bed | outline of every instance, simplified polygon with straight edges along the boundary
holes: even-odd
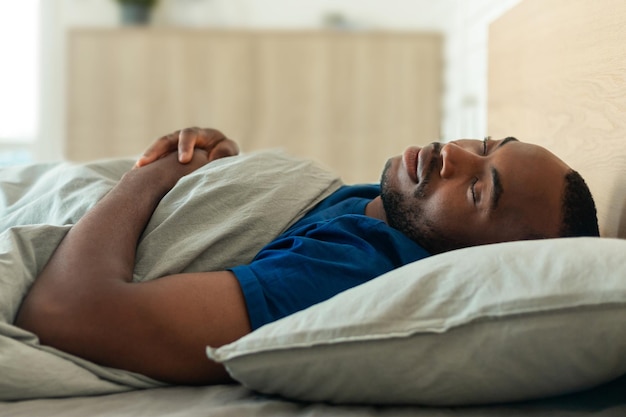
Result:
[[[346,416],[626,416],[626,261],[626,152],[621,135],[626,132],[623,72],[626,56],[621,47],[626,31],[620,24],[626,17],[626,7],[618,1],[525,0],[490,26],[489,85],[489,134],[495,137],[511,135],[550,147],[587,178],[597,201],[603,239],[580,238],[508,243],[459,250],[411,264],[261,329],[230,345],[217,349],[207,348],[207,356],[224,363],[238,384],[203,387],[160,386],[145,378],[98,369],[91,364],[79,363],[78,370],[92,375],[88,383],[72,384],[71,378],[55,378],[55,369],[37,370],[51,379],[35,384],[24,376],[22,398],[8,398],[7,374],[18,374],[19,357],[9,357],[6,344],[0,352],[0,412],[0,416],[191,416],[218,415],[299,416],[331,415]],[[114,161],[90,169],[110,181],[131,162]],[[310,194],[310,204],[337,185],[330,177]],[[6,324],[0,324],[0,334],[11,334],[18,344],[29,338]],[[19,243],[25,252],[51,231],[44,230]],[[75,391],[92,389],[91,395],[61,395],[57,385],[65,385]],[[59,395],[36,398],[47,389]],[[54,233],[60,239],[66,228],[59,226]],[[6,267],[4,252],[0,255],[0,267]],[[228,170],[228,162],[214,168]]]

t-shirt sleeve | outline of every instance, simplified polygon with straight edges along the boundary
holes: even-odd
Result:
[[[403,237],[399,240],[389,233],[389,227],[382,222],[363,216],[347,215],[330,221],[304,226],[278,238],[263,249],[249,265],[235,267],[231,270],[237,276],[243,291],[253,329],[330,298],[338,293],[367,281],[424,255],[397,246],[406,244]],[[419,252],[424,250],[406,239]],[[406,252],[411,253],[407,260]]]

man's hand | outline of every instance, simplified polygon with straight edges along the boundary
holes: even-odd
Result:
[[[177,154],[172,152],[161,157],[140,169],[131,169],[124,175],[123,180],[128,181],[134,178],[144,183],[143,187],[149,187],[159,194],[158,200],[173,188],[178,181],[183,177],[193,172],[203,166],[211,162],[209,155],[204,149],[197,148],[191,150],[190,157],[186,163],[179,163]]]
[[[194,148],[202,149],[207,152],[208,162],[225,157],[239,155],[239,148],[235,141],[228,138],[221,132],[217,130],[209,128],[204,128],[192,127],[176,131],[158,139],[150,146],[146,150],[136,163],[134,167],[138,168],[147,165],[173,152],[177,152],[179,162],[185,164],[192,160]]]

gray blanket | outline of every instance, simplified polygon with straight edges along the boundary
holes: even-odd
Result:
[[[70,227],[105,194],[134,163],[129,158],[78,165],[65,163],[6,168],[0,171],[0,400],[103,394],[157,386],[162,384],[142,375],[101,366],[40,344],[35,335],[12,325],[21,302],[34,280]],[[263,152],[218,160],[185,177],[162,199],[139,242],[134,279],[140,281],[155,279],[172,273],[219,270],[249,262],[260,248],[291,225],[312,207],[339,187],[341,182],[333,175],[309,161],[298,160],[279,152]]]

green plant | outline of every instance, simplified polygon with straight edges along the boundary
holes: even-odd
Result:
[[[155,6],[158,1],[159,0],[117,0],[118,3],[123,4],[143,5],[144,6],[151,7]]]

